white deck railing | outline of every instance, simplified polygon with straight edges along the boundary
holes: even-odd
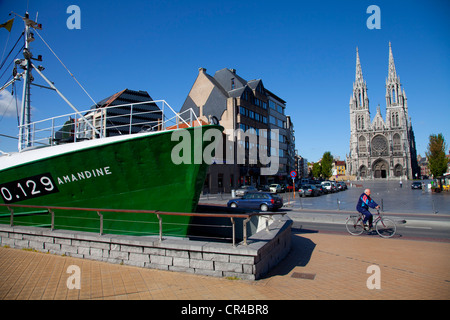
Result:
[[[28,125],[24,126],[24,134],[23,141],[27,141],[24,145],[28,148],[43,146],[49,146],[64,143],[103,138],[109,136],[137,133],[144,131],[160,131],[169,128],[177,128],[181,125],[190,127],[196,125],[201,125],[196,115],[191,108],[181,113],[175,112],[171,106],[164,100],[157,100],[92,109],[84,111],[71,113],[38,121],[33,122]]]

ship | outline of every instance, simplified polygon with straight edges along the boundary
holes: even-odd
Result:
[[[3,86],[0,91],[16,81],[23,81],[22,109],[21,109],[17,152],[0,152],[0,208],[0,224],[11,224],[11,209],[13,213],[14,225],[92,232],[99,232],[99,212],[103,209],[115,209],[103,213],[102,230],[104,234],[114,234],[148,236],[159,233],[159,220],[157,215],[147,211],[191,213],[196,211],[209,163],[195,160],[194,156],[200,153],[213,142],[201,139],[209,129],[224,130],[218,123],[198,119],[192,110],[182,115],[177,113],[163,100],[153,100],[120,105],[96,105],[85,111],[79,112],[43,73],[43,66],[35,66],[34,61],[42,61],[42,57],[34,58],[28,46],[34,32],[41,30],[42,26],[31,20],[27,12],[22,18],[25,25],[23,59],[15,59],[13,79]],[[51,89],[61,96],[74,111],[73,113],[34,122],[30,122],[30,85],[34,79],[32,72],[40,75]],[[165,215],[163,221],[164,234],[186,237],[192,217],[188,215]],[[180,163],[173,161],[173,152],[180,143],[179,136],[187,137],[189,150],[184,150],[192,159]],[[49,210],[42,207],[63,207],[67,210]]]

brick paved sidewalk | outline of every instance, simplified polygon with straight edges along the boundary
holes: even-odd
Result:
[[[256,281],[233,280],[166,271],[154,270],[80,259],[2,247],[0,251],[0,300],[21,299],[25,300],[46,299],[176,299],[202,300],[221,299],[232,300],[247,299],[251,300],[270,299],[450,299],[450,244],[446,243],[391,239],[383,239],[376,236],[357,237],[321,233],[293,234],[292,251],[266,278]],[[380,268],[381,289],[368,290],[366,283],[371,274],[367,273],[367,267],[377,264]],[[72,275],[66,272],[70,265],[79,266],[81,273],[81,289],[67,289],[67,279]]]

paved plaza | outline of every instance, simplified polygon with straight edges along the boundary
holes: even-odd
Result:
[[[316,233],[302,233],[298,230],[293,230],[293,237],[292,249],[289,255],[263,279],[256,281],[220,278],[141,268],[9,248],[0,247],[0,299],[6,300],[75,299],[120,299],[231,300],[350,299],[450,299],[450,243],[388,239]],[[68,289],[67,281],[72,274],[66,272],[71,265],[79,266],[81,273],[81,289]],[[368,289],[373,271],[368,273],[368,268],[375,265],[379,267],[380,289]]]

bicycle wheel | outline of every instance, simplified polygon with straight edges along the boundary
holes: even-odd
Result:
[[[376,230],[377,232],[381,237],[388,238],[392,237],[395,234],[396,230],[396,225],[394,221],[390,219],[386,218],[385,218],[378,220],[376,224]]]
[[[359,216],[351,216],[347,219],[346,224],[346,228],[348,232],[352,235],[359,235],[363,233],[364,229],[363,225],[362,220]]]

